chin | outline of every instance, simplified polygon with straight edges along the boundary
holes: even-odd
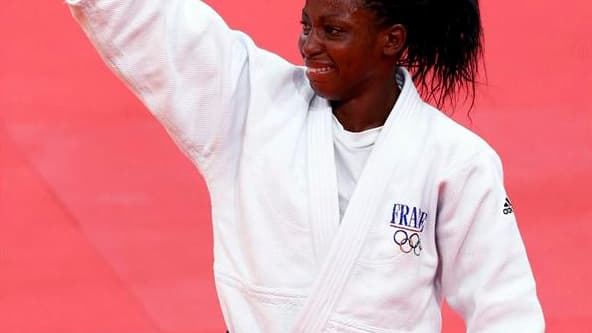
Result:
[[[317,95],[331,101],[339,101],[341,98],[341,94],[338,92],[332,87],[326,86],[328,85],[323,82],[312,82],[311,80],[310,85],[311,87],[315,93]]]

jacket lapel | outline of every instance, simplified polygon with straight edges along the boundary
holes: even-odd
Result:
[[[405,81],[402,91],[377,140],[374,150],[370,155],[339,227],[327,227],[322,232],[336,232],[334,239],[328,238],[330,243],[327,254],[303,308],[296,322],[293,333],[311,333],[322,332],[343,290],[365,241],[368,231],[375,222],[373,216],[381,203],[390,180],[402,177],[411,177],[413,173],[413,164],[408,161],[418,161],[419,150],[416,146],[421,144],[421,133],[426,128],[417,128],[428,125],[413,120],[421,110],[423,104],[413,84],[409,73],[401,68],[398,73],[404,75]],[[331,179],[335,179],[334,153],[325,148],[327,156],[315,156],[309,155],[309,170],[319,167],[319,158],[325,163],[332,166],[330,174]],[[315,208],[326,212],[315,212],[317,219],[310,221],[314,223],[328,223],[320,220],[324,214],[332,219],[330,223],[334,225],[338,217],[338,209],[336,201],[330,206],[315,206]],[[323,194],[337,198],[336,184],[334,188],[323,188]],[[308,149],[322,153],[316,147],[320,142],[310,141]],[[330,129],[330,109],[327,113],[328,120],[322,119]],[[322,246],[327,246],[326,239],[322,238]],[[324,171],[328,173],[316,177],[328,176],[330,171]],[[313,230],[321,228],[317,226],[313,226]],[[332,160],[330,165],[327,158]],[[311,195],[311,200],[316,200]]]
[[[307,163],[308,173],[308,192],[310,213],[309,217],[315,253],[319,268],[323,262],[339,227],[339,213],[337,189],[337,182],[333,142],[331,116],[332,112],[329,103],[324,99],[314,96],[308,115],[307,130],[307,141],[308,159]]]

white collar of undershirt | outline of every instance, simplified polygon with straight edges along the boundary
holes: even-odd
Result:
[[[383,126],[378,127],[366,130],[359,132],[351,132],[346,130],[335,116],[333,114],[333,128],[335,140],[342,144],[346,147],[352,149],[362,149],[369,148],[373,146]]]
[[[335,116],[333,114],[333,129],[335,140],[337,141],[346,147],[352,149],[365,149],[373,146],[383,126],[378,127],[359,132],[351,132],[346,130]],[[405,77],[401,72],[397,72],[395,79],[400,89],[402,89],[405,81]]]

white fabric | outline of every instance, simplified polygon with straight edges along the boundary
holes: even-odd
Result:
[[[335,153],[340,219],[342,219],[358,180],[366,163],[367,159],[371,152],[382,128],[381,126],[358,132],[353,132],[347,131],[335,116],[333,116],[333,129]],[[404,75],[396,75],[396,81],[399,89],[402,89],[404,81]]]
[[[342,219],[358,180],[366,163],[367,159],[382,128],[382,126],[370,129],[360,132],[352,132],[345,130],[336,117],[333,117],[333,129],[335,153],[337,182],[340,215],[340,219]]]
[[[401,95],[382,130],[354,189],[340,225],[332,113],[327,101],[315,96],[306,79],[303,69],[257,47],[245,34],[230,30],[212,9],[198,0],[69,0],[72,12],[109,66],[127,83],[204,175],[211,196],[214,231],[214,270],[220,303],[228,329],[234,333],[283,332],[406,332],[429,333],[440,331],[440,303],[444,297],[465,318],[468,333],[544,332],[544,323],[527,257],[513,215],[503,213],[505,198],[501,164],[496,154],[485,142],[421,101],[405,69],[398,72],[406,77]],[[394,243],[398,231],[415,230],[418,255]]]

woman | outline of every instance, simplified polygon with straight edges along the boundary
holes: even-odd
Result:
[[[211,196],[214,231],[214,270],[220,303],[230,332],[436,332],[440,331],[440,303],[444,298],[464,317],[469,332],[543,332],[544,324],[530,268],[503,184],[501,164],[496,154],[485,142],[422,101],[414,85],[414,78],[426,96],[440,104],[464,87],[472,94],[481,46],[481,32],[478,6],[475,0],[452,0],[445,3],[433,0],[307,0],[303,10],[300,48],[306,67],[295,66],[255,46],[246,34],[230,30],[212,9],[198,0],[68,0],[74,14],[108,64],[116,71],[162,123],[205,178]]]

